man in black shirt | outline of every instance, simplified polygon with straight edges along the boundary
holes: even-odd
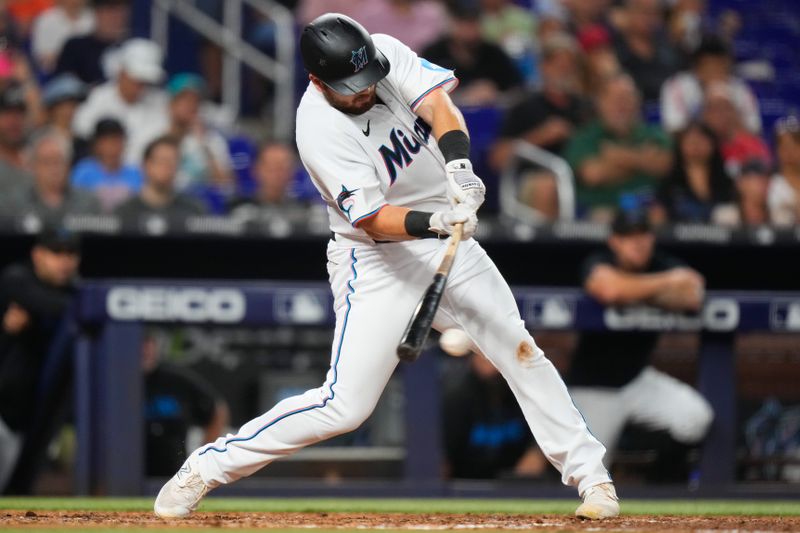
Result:
[[[508,110],[503,121],[498,142],[492,147],[491,164],[498,173],[508,164],[515,140],[521,139],[559,156],[575,129],[588,121],[592,115],[590,103],[579,95],[580,81],[578,77],[578,48],[573,38],[564,33],[556,33],[545,39],[541,44],[542,54],[541,67],[542,85],[541,90],[534,92]],[[526,165],[521,169],[520,199],[538,211],[547,219],[555,219],[558,215],[557,193],[554,178],[551,172],[538,166]]]
[[[488,479],[509,474],[522,477],[538,477],[547,467],[547,461],[535,443],[522,413],[507,383],[496,368],[481,354],[471,353],[467,370],[461,375],[449,376],[444,394],[443,409],[445,450],[450,477]]]
[[[585,418],[589,429],[607,448],[606,460],[609,464],[618,439],[627,421],[637,423],[649,429],[666,431],[677,443],[696,444],[705,436],[714,414],[708,402],[691,387],[649,366],[650,357],[659,337],[658,333],[643,331],[621,332],[589,332],[581,334],[567,379],[573,399]],[[643,212],[620,212],[614,220],[607,250],[589,257],[584,264],[582,273],[583,285],[588,294],[604,305],[613,307],[645,305],[675,312],[693,312],[701,309],[704,292],[704,280],[700,274],[684,265],[678,260],[654,249],[654,235]]]
[[[48,360],[51,344],[61,327],[64,315],[74,292],[74,281],[79,263],[79,247],[75,236],[63,231],[48,230],[42,233],[32,250],[30,262],[9,265],[0,275],[0,315],[2,319],[0,330],[0,492],[11,474],[20,452],[34,455],[33,448],[43,449],[48,442],[30,443],[31,432],[43,416],[40,407],[60,391],[42,389],[43,368],[47,365],[53,366],[56,362]],[[16,483],[13,493],[25,492],[27,483]],[[29,472],[35,465],[23,465],[20,458],[20,465],[29,467],[25,475],[15,477],[28,479],[34,475]],[[27,433],[29,438],[25,441],[26,451],[20,450]]]
[[[72,73],[85,83],[90,84],[97,84],[107,79],[106,65],[108,58],[109,51],[124,40],[129,30],[130,8],[130,0],[93,0],[95,19],[95,31],[89,35],[71,38],[65,44],[59,56],[54,74]]]
[[[499,94],[521,86],[522,78],[513,61],[500,47],[484,40],[481,35],[480,12],[476,9],[457,7],[451,7],[451,17],[450,30],[448,34],[425,49],[421,56],[434,64],[429,66],[434,70],[438,66],[454,70],[459,81],[459,88],[453,93],[456,100],[463,105],[494,105]]]
[[[121,219],[124,228],[131,229],[139,227],[158,233],[163,228],[184,223],[187,217],[204,214],[206,211],[202,204],[190,197],[176,192],[175,182],[180,160],[180,148],[177,140],[169,136],[164,136],[156,139],[147,146],[144,153],[142,169],[144,176],[144,183],[140,194],[126,201],[114,211]]]
[[[142,354],[145,388],[146,474],[150,476],[169,476],[179,469],[187,456],[187,437],[190,427],[200,427],[203,431],[203,442],[212,442],[221,435],[228,423],[228,410],[226,404],[206,381],[188,369],[160,361],[159,344],[157,337],[149,333],[143,341]]]

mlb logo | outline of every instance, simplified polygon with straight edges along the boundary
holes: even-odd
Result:
[[[773,330],[782,331],[800,331],[800,300],[785,300],[772,303],[770,311],[770,325]]]
[[[552,329],[565,329],[570,328],[574,325],[575,317],[575,301],[561,296],[550,296],[548,297],[536,297],[528,299],[525,303],[525,322],[529,325],[533,327]]]
[[[309,290],[300,290],[296,291],[281,291],[275,294],[274,305],[275,318],[280,323],[284,324],[307,325],[324,324],[327,318],[328,299],[326,294],[319,291]]]
[[[368,62],[368,59],[366,50],[366,46],[363,46],[358,49],[352,51],[351,63],[354,65],[354,72],[358,72],[364,68]]]

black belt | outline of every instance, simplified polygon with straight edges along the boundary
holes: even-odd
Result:
[[[429,234],[419,238],[424,239],[434,238],[441,239],[445,239],[449,236],[445,235]],[[389,243],[396,242],[400,241],[394,241],[374,240],[374,243],[379,244]],[[336,236],[335,232],[331,231],[330,234],[330,239],[336,242]]]

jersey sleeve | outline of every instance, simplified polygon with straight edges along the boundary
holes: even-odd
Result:
[[[458,85],[458,81],[453,71],[430,62],[420,57],[406,45],[393,37],[383,34],[376,34],[372,37],[377,47],[387,58],[390,64],[390,71],[387,77],[393,85],[397,87],[406,102],[414,111],[429,93],[440,87],[449,92]]]
[[[387,204],[375,168],[359,144],[343,134],[331,137],[323,142],[316,142],[308,135],[298,136],[298,146],[301,159],[324,199],[335,206],[353,227],[376,214]]]

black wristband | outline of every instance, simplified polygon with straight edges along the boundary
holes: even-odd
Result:
[[[470,152],[470,140],[466,133],[461,130],[452,130],[443,134],[437,141],[439,147],[447,163],[457,159],[468,159]]]
[[[404,220],[405,231],[408,235],[421,238],[425,238],[438,237],[438,234],[430,230],[430,219],[433,213],[410,210],[407,214]]]

